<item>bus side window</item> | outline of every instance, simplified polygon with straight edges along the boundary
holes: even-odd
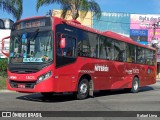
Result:
[[[101,42],[100,49],[100,58],[108,60],[113,60],[114,58],[114,48],[113,47],[114,41],[110,38],[105,37],[101,36],[100,39],[100,44]]]
[[[133,45],[127,43],[126,46],[126,54],[127,62],[134,63],[135,63],[135,48],[137,48]]]
[[[96,58],[98,55],[98,44],[97,39],[98,35],[87,31],[79,30],[78,31],[78,55],[80,56],[87,57]]]
[[[107,57],[107,53],[105,52],[107,52],[105,48],[104,43],[101,43],[100,46],[100,58],[102,59],[106,59]]]
[[[145,57],[145,64],[150,65],[154,65],[154,61],[153,63],[154,59],[154,57],[153,50],[145,49],[145,55],[144,53]]]
[[[145,64],[145,63],[144,59],[145,61],[144,56],[144,48],[140,47],[137,47],[137,51],[136,49],[137,53],[137,58],[136,62],[139,63]]]
[[[114,48],[115,61],[116,60],[122,62],[126,61],[126,43],[119,41],[115,41]]]

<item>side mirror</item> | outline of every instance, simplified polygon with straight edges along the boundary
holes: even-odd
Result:
[[[66,47],[66,39],[63,34],[62,34],[60,38],[60,48],[63,49]]]
[[[7,55],[5,56],[9,57],[9,52],[6,52],[4,49],[5,43],[4,42],[5,40],[10,38],[10,36],[3,38],[2,41],[2,49],[1,50],[2,54]]]

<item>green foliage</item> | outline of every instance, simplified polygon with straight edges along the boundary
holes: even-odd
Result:
[[[23,6],[21,5],[23,5],[23,1],[21,0],[0,0],[0,10],[6,11],[7,13],[12,14],[15,19],[16,17],[16,20],[19,20],[22,15],[23,10]]]
[[[46,5],[55,4],[55,3],[60,4],[62,10],[61,17],[64,18],[67,16],[67,12],[70,11],[71,11],[72,18],[75,20],[79,17],[83,19],[84,19],[84,18],[87,14],[89,11],[93,12],[93,14],[98,18],[96,19],[100,19],[101,15],[101,9],[98,3],[93,0],[37,0],[36,8],[38,12],[38,9],[42,6]],[[80,14],[79,11],[84,11],[80,13],[82,14]]]
[[[5,89],[6,89],[6,77],[1,77],[0,75],[0,90]]]
[[[6,77],[7,75],[7,71],[8,59],[0,59],[0,76]]]

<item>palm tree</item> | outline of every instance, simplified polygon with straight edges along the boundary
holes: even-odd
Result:
[[[79,16],[82,18],[83,18],[87,15],[88,11],[92,11],[97,18],[98,20],[101,16],[101,11],[100,7],[97,2],[96,2],[93,0],[37,0],[36,8],[38,12],[38,10],[39,8],[44,5],[49,5],[55,3],[60,4],[62,9],[61,17],[64,18],[66,17],[68,11],[71,11],[71,15],[74,20],[76,20]],[[80,9],[82,11],[84,12],[81,12],[80,16],[79,14]]]
[[[15,19],[16,17],[16,20],[19,20],[21,18],[23,9],[22,6],[23,3],[22,0],[0,0],[0,9],[3,9],[1,10],[8,12],[6,13],[12,14]]]

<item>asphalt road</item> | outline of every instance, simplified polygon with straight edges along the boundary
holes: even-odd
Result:
[[[4,92],[0,91],[0,111],[52,111],[106,111],[107,114],[107,111],[160,111],[160,82],[157,82],[156,84],[148,86],[141,88],[140,92],[135,94],[131,93],[129,93],[123,90],[102,92],[96,92],[94,98],[90,98],[83,100],[77,100],[71,95],[73,94],[58,94],[52,96],[54,97],[50,98],[46,98],[42,97],[40,93],[32,94],[27,94],[12,92]],[[109,118],[101,117],[97,119],[104,120],[111,119],[113,118]],[[142,117],[138,118],[136,118],[137,120],[142,119],[144,118]],[[113,119],[115,119],[119,120],[120,119],[116,117]],[[67,119],[71,120],[74,118],[69,118]],[[96,119],[95,117],[91,119]],[[57,120],[61,119],[57,118]],[[90,118],[86,118],[84,119],[88,119]],[[123,118],[123,120],[127,119]],[[134,119],[130,118],[130,120]],[[95,114],[95,112],[92,113]]]

